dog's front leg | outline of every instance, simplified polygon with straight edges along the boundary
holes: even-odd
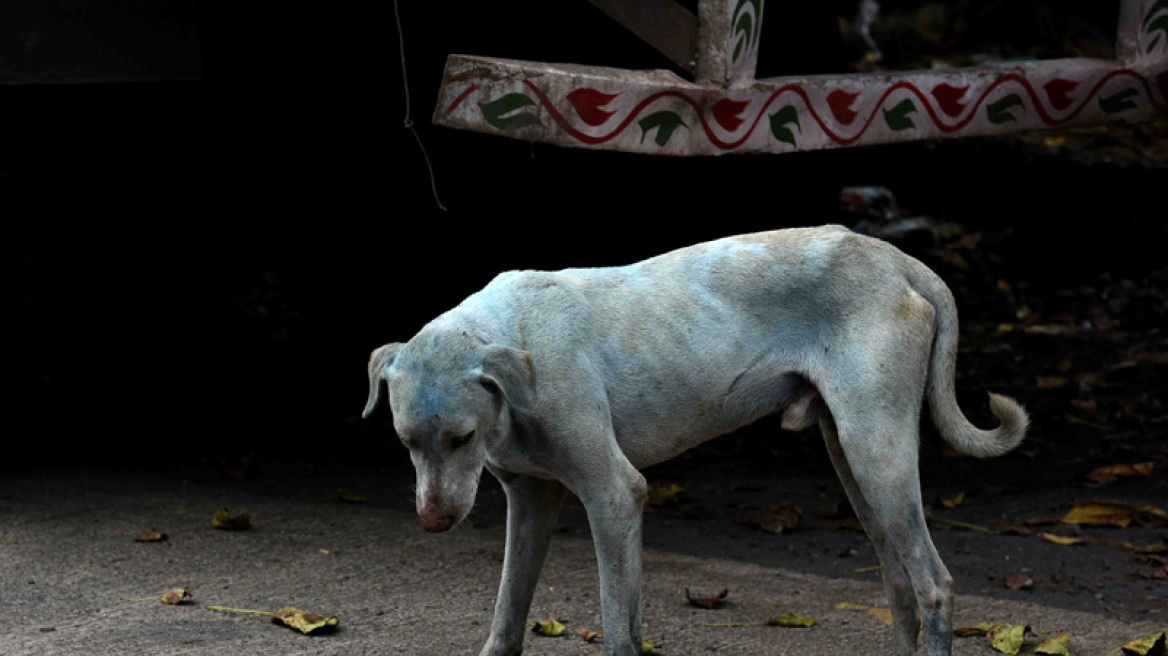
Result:
[[[545,480],[527,476],[493,472],[502,483],[508,502],[507,531],[504,566],[490,636],[479,656],[517,656],[522,653],[527,619],[532,599],[559,511],[567,492],[566,488],[556,480]]]
[[[647,488],[645,479],[626,462],[624,467],[612,472],[612,476],[597,481],[577,491],[586,508],[597,555],[600,581],[605,651],[605,656],[637,656],[642,654],[641,633],[641,564],[643,504]]]

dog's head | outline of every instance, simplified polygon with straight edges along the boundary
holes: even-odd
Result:
[[[390,343],[373,351],[368,365],[369,397],[362,417],[367,417],[378,405],[382,380],[386,383],[395,430],[411,456],[417,475],[416,504],[422,527],[429,532],[444,532],[465,518],[472,507],[486,456],[486,439],[496,431],[500,416],[508,407],[527,414],[535,401],[535,367],[529,352],[495,344],[486,344],[457,328],[429,326],[407,343]]]

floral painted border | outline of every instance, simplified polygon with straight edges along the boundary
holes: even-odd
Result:
[[[650,84],[632,74],[614,89],[604,89],[604,75],[574,76],[567,74],[558,79],[512,67],[505,76],[498,71],[463,86],[437,117],[442,123],[475,128],[584,147],[605,147],[673,154],[713,154],[743,150],[776,152],[945,136],[958,136],[1139,118],[1150,112],[1168,113],[1168,60],[1160,60],[1154,67],[1106,68],[1097,63],[1054,76],[1037,69],[1026,71],[1001,71],[972,84],[958,74],[921,74],[887,78],[882,86],[856,77],[788,81],[730,90],[694,85],[680,81],[673,85]],[[766,141],[754,136],[759,132],[769,134]],[[624,136],[631,130],[636,140]]]

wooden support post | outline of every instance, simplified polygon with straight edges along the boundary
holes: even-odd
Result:
[[[748,86],[753,82],[757,61],[763,15],[764,0],[701,0],[699,6],[699,22],[696,76],[698,84],[710,84],[726,87]]]

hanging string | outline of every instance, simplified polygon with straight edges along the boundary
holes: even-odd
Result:
[[[403,125],[413,136],[423,156],[430,178],[432,194],[437,205],[444,212],[448,211],[439,198],[434,171],[427,151],[418,133],[411,118],[410,92],[407,75],[405,52],[404,35],[398,5],[398,0],[394,0],[394,12],[399,40],[399,46],[405,102],[405,113],[403,121]]]

